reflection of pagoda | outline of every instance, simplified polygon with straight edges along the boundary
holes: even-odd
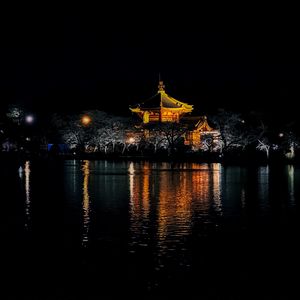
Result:
[[[187,132],[185,134],[185,144],[193,146],[193,148],[200,148],[201,135],[210,134],[214,135],[217,133],[208,124],[206,116],[191,116],[186,114],[193,112],[193,105],[180,101],[168,95],[165,91],[165,86],[162,81],[159,81],[158,92],[146,101],[130,107],[130,110],[141,118],[144,124],[152,124],[164,122],[169,122],[178,123],[187,128]]]

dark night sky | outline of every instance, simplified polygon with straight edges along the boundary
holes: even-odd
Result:
[[[119,7],[117,11],[106,8],[60,11],[42,8],[39,13],[33,12],[5,13],[1,19],[0,70],[0,94],[2,106],[8,103],[20,103],[37,112],[95,109],[128,113],[128,105],[144,100],[156,92],[159,71],[161,74],[169,94],[194,105],[201,112],[210,112],[220,107],[244,111],[252,110],[265,111],[277,118],[282,111],[287,118],[296,118],[295,102],[300,97],[299,80],[299,36],[297,20],[288,12],[267,10],[259,13],[252,13],[245,8],[238,13],[207,11],[190,7],[170,7],[159,10],[159,6],[149,8],[145,2],[143,7],[138,8],[140,13],[132,11],[128,6],[126,12]],[[283,104],[274,104],[279,100]]]

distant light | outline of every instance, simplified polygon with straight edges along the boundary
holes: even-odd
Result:
[[[31,115],[27,115],[29,116],[26,116],[25,121],[28,123],[33,123],[34,119],[35,118]]]
[[[245,123],[245,120],[241,120],[241,123]]]
[[[128,140],[129,143],[134,143],[135,141],[136,140],[132,137],[131,136]]]
[[[285,135],[283,133],[279,133],[279,137],[283,137]]]
[[[82,117],[82,122],[84,125],[88,125],[91,121],[91,118],[88,116],[86,115]]]
[[[30,141],[31,140],[30,137],[26,137],[26,141]]]

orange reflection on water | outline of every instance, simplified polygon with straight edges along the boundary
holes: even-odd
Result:
[[[148,217],[150,206],[150,182],[149,163],[146,162],[142,164],[138,164],[139,168],[139,172],[137,175],[136,172],[135,163],[131,162],[128,169],[129,178],[130,200],[131,209],[133,213],[131,217],[139,219],[144,217],[146,218]]]
[[[150,199],[150,178],[149,174],[145,174],[144,172],[144,175],[142,179],[142,205],[143,209],[144,217],[148,217],[150,205],[149,201]],[[144,165],[144,171],[148,170],[147,169],[146,165],[145,167]]]
[[[168,249],[168,240],[179,240],[191,233],[194,219],[208,218],[211,208],[218,214],[222,214],[221,199],[221,168],[220,164],[184,164],[174,167],[167,163],[145,165],[137,171],[133,164],[128,168],[135,171],[129,173],[129,179],[131,206],[131,230],[137,243],[145,243],[146,238],[145,231],[149,230],[148,226],[149,220],[149,214],[155,215],[157,220],[156,227],[156,234],[158,238],[158,246],[162,252]]]
[[[216,173],[209,169],[207,165],[201,165],[192,163],[194,164],[185,164],[182,171],[181,169],[170,172],[162,172],[160,177],[158,215],[158,234],[161,245],[163,248],[163,242],[171,236],[181,238],[190,234],[193,220],[193,214],[198,211],[201,214],[208,213],[209,208],[213,199],[214,183],[219,184],[219,179],[214,181],[213,179],[218,177],[220,173]]]
[[[90,162],[88,160],[84,160],[83,163],[82,169],[83,173],[83,199],[82,203],[83,213],[83,225],[82,244],[83,246],[87,246],[89,238],[90,217],[90,206],[89,185],[90,166]]]

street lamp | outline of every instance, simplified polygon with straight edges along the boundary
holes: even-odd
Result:
[[[128,140],[129,143],[132,144],[136,141],[135,140],[133,137],[130,137]]]
[[[91,119],[88,115],[84,115],[81,120],[81,122],[85,125],[86,125],[90,124],[91,120]]]
[[[25,122],[29,124],[30,124],[34,122],[34,117],[31,115],[27,115],[25,118]]]

